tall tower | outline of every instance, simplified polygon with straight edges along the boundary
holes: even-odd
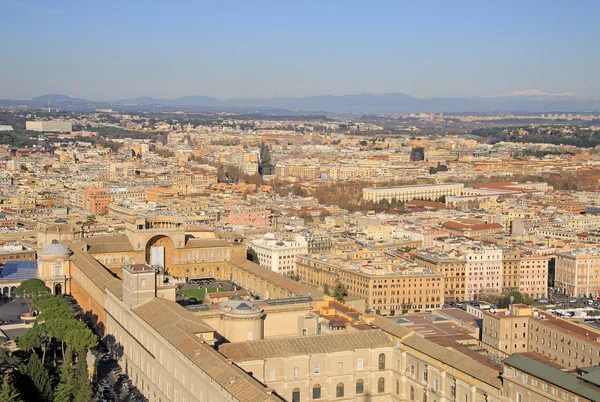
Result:
[[[48,113],[51,113],[51,102],[52,101],[48,100]]]

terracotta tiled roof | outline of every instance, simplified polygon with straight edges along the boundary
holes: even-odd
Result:
[[[282,401],[275,395],[270,394],[265,387],[244,371],[230,362],[222,355],[200,339],[196,334],[201,333],[213,332],[214,330],[199,319],[192,313],[174,302],[159,298],[155,298],[132,309],[136,314],[172,345],[189,359],[238,401],[253,402]]]
[[[125,252],[135,251],[131,245],[129,240],[126,235],[117,235],[113,236],[109,235],[101,235],[99,236],[93,236],[82,239],[82,241],[88,245],[88,253],[93,254]]]
[[[236,266],[241,269],[249,272],[283,288],[286,289],[297,296],[305,296],[322,297],[323,293],[317,289],[293,280],[283,275],[281,275],[267,268],[261,266],[251,261],[239,259],[231,262]]]
[[[73,243],[71,260],[80,270],[87,277],[103,292],[107,287],[116,296],[122,299],[122,284],[121,280],[114,276],[101,264],[89,254],[80,250],[77,246],[83,247],[83,243],[78,241],[78,242]]]
[[[429,357],[437,360],[484,382],[498,389],[502,388],[499,371],[493,369],[487,366],[475,361],[470,357],[454,350],[446,348],[423,338],[417,335],[413,335],[403,340],[402,345],[407,348],[411,348],[419,351],[429,356]]]
[[[362,349],[372,349],[388,347],[392,347],[394,344],[386,333],[380,330],[371,330],[346,333],[293,337],[281,339],[270,339],[255,341],[224,344],[219,346],[219,351],[229,358],[237,362],[242,361],[256,360],[268,358],[341,352]]]

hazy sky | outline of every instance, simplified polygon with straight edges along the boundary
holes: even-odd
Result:
[[[572,92],[581,96],[600,97],[600,1],[532,1],[388,1],[306,1],[284,0],[262,1],[214,1],[0,0],[0,99],[25,99],[51,92],[98,100],[141,96],[176,97],[187,95],[205,95],[220,98],[302,96],[309,95],[402,92],[416,96],[439,96],[492,95],[535,89],[555,93]]]

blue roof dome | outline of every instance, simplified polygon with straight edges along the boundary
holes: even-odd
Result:
[[[64,255],[68,255],[72,254],[71,250],[66,246],[57,242],[58,241],[54,240],[51,242],[53,243],[46,246],[41,250],[39,254],[41,255],[54,256]]]

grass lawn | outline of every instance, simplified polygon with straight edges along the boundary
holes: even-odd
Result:
[[[220,291],[224,291],[224,289],[220,288],[219,289],[215,288],[201,288],[199,289],[189,289],[181,290],[181,293],[185,296],[189,298],[193,297],[200,301],[204,300],[206,293],[210,293]]]

